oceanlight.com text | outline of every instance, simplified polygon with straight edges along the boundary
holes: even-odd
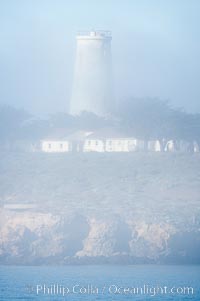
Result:
[[[36,294],[38,296],[45,295],[52,296],[56,296],[77,295],[98,295],[102,294],[109,295],[142,295],[146,296],[167,295],[194,295],[194,288],[189,286],[174,286],[172,287],[155,285],[155,286],[147,284],[140,286],[131,286],[112,284],[100,286],[92,284],[84,284],[86,285],[76,283],[73,285],[66,285],[60,284],[54,283],[56,284],[38,284],[34,286],[28,284],[26,288],[29,292]]]

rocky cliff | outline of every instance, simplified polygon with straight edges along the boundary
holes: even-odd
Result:
[[[199,155],[151,154],[135,154],[131,156],[103,156],[96,154],[69,157],[59,156],[24,155],[20,154],[4,155],[4,159],[1,163],[0,183],[0,197],[1,201],[0,218],[0,264],[58,264],[83,263],[200,263],[199,249],[200,245],[200,172],[199,167],[200,159]],[[18,203],[23,204],[34,203],[35,207],[31,209],[20,208],[14,209],[5,206]]]

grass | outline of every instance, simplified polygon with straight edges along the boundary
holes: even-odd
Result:
[[[55,211],[78,210],[87,214],[113,214],[128,215],[136,218],[145,215],[146,219],[171,220],[177,223],[183,219],[189,220],[195,215],[200,216],[200,154],[162,153],[141,153],[119,154],[100,154],[96,153],[76,154],[53,154],[31,153],[1,153],[0,174],[0,197],[1,203],[17,202],[33,202],[39,204],[41,209],[51,208]]]

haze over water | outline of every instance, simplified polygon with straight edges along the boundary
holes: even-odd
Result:
[[[200,267],[195,265],[191,266],[156,266],[152,265],[146,266],[120,266],[77,266],[55,267],[15,267],[9,266],[1,268],[0,287],[1,287],[0,296],[1,300],[84,300],[113,300],[122,301],[129,300],[157,300],[182,300],[180,301],[192,300],[196,301],[200,299],[200,291],[198,286],[200,278]],[[66,296],[62,296],[62,290],[65,287]],[[134,288],[138,289],[138,293],[134,293]]]

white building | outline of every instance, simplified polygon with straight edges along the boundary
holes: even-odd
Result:
[[[105,143],[104,141],[99,139],[94,139],[94,138],[92,139],[88,138],[84,141],[83,148],[83,152],[105,152]]]
[[[138,146],[137,140],[132,137],[129,137],[123,133],[115,131],[111,129],[104,129],[95,132],[88,136],[85,140],[83,146],[83,151],[86,152],[127,152],[136,151]]]
[[[91,132],[83,131],[68,131],[65,129],[59,129],[56,131],[54,131],[54,133],[41,141],[41,150],[42,152],[51,153],[56,153],[75,152],[79,152],[83,151],[83,146],[84,142],[87,137],[87,136],[91,134]]]
[[[118,132],[111,129],[104,129],[94,132],[78,131],[70,133],[59,131],[53,135],[41,141],[41,152],[51,153],[78,152],[129,152],[138,151],[144,149],[144,145],[143,141],[138,140],[132,137],[129,137],[123,133]]]
[[[89,136],[89,138],[85,140],[83,148],[84,153],[85,152],[93,152],[91,151],[100,152],[129,152],[136,151],[137,149],[137,142],[135,139],[131,138],[119,138],[121,137],[115,138],[111,137],[107,139],[101,139],[92,137],[91,139]]]
[[[68,136],[70,133],[71,132],[65,129],[56,129],[48,136],[40,142],[41,150],[42,152],[51,153],[63,153],[71,151],[71,144],[69,140],[68,141]]]
[[[109,152],[127,152],[136,151],[137,149],[137,140],[129,137],[123,138],[119,137],[117,138],[110,138],[106,140],[106,151]]]
[[[50,137],[50,136],[45,139],[41,141],[41,151],[48,153],[83,152],[120,152],[135,152],[139,151],[160,152],[163,150],[158,140],[151,140],[146,142],[142,140],[132,137],[123,132],[115,130],[111,128],[103,128],[105,129],[97,130],[92,132],[82,131],[70,132],[66,130],[59,130]],[[191,143],[186,141],[176,141],[170,140],[165,142],[164,151],[167,152],[173,152],[177,151],[182,152],[199,152],[199,148],[196,142]]]
[[[41,148],[43,152],[51,153],[62,152],[69,152],[71,150],[70,146],[70,142],[67,140],[45,140],[41,142]]]

